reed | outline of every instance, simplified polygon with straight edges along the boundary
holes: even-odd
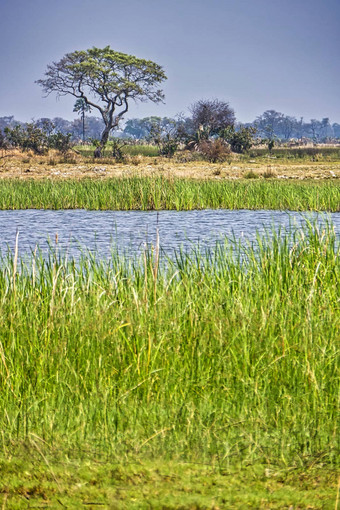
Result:
[[[224,466],[258,462],[302,466],[322,460],[323,465],[334,466],[339,459],[337,425],[339,379],[338,374],[338,344],[340,324],[338,293],[340,273],[339,246],[332,228],[307,225],[303,231],[269,233],[249,247],[230,242],[205,252],[177,252],[175,259],[165,261],[158,251],[148,251],[140,258],[127,259],[114,252],[108,261],[97,260],[94,254],[84,255],[78,262],[68,261],[57,251],[52,251],[47,259],[33,253],[31,261],[13,260],[13,256],[4,256],[0,265],[0,383],[0,427],[4,450],[36,437],[58,451],[86,451],[88,456],[100,454],[120,461],[127,458],[162,458],[209,462],[214,459]]]
[[[64,209],[83,208],[95,210],[99,209],[126,210],[156,210],[167,209],[184,210],[210,208],[245,209],[277,209],[303,211],[307,210],[322,211],[340,211],[340,185],[336,182],[291,182],[275,180],[217,181],[206,180],[202,181],[178,179],[131,177],[99,180],[67,180],[63,181],[39,180],[22,181],[9,179],[0,181],[0,209],[18,209],[37,208]]]

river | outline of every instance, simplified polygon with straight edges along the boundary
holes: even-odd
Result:
[[[19,232],[18,244],[20,256],[29,255],[37,244],[43,254],[48,252],[49,244],[54,245],[57,237],[59,249],[67,252],[69,256],[77,258],[80,252],[86,250],[95,251],[102,257],[108,257],[113,247],[118,249],[120,253],[132,254],[140,251],[148,244],[155,244],[157,229],[159,233],[160,245],[163,252],[169,255],[181,247],[185,250],[198,246],[202,248],[211,247],[226,237],[251,241],[256,238],[256,233],[281,228],[286,231],[293,228],[299,228],[307,220],[322,222],[329,220],[333,223],[336,233],[340,237],[340,213],[325,214],[307,213],[296,213],[272,210],[205,210],[183,211],[91,211],[79,210],[11,210],[0,211],[0,250],[2,254],[14,249],[16,233]]]

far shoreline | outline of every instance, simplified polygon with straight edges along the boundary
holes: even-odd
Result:
[[[0,182],[0,210],[39,209],[50,209],[55,210],[70,209],[140,211],[223,209],[276,210],[295,211],[340,212],[340,182],[339,178],[325,179],[280,179],[276,177],[258,178],[251,177],[235,179],[221,178],[186,178],[169,175],[165,172],[160,175],[121,175],[116,177],[100,176],[92,177],[88,175],[80,178],[58,176],[32,178],[29,171],[24,177],[1,177]]]

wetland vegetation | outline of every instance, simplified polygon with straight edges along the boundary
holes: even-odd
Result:
[[[275,229],[250,242],[234,240],[186,252],[176,248],[169,260],[159,250],[158,213],[156,245],[128,257],[115,252],[101,259],[87,242],[88,251],[75,259],[57,241],[47,254],[37,248],[27,257],[20,259],[17,234],[14,252],[0,255],[0,499],[1,510],[25,508],[77,508],[217,510],[224,508],[338,509],[340,500],[338,423],[339,409],[339,236],[325,220],[286,231]],[[269,109],[251,123],[237,123],[235,113],[226,100],[201,99],[188,106],[190,115],[128,119],[122,132],[121,125],[132,101],[162,102],[165,72],[159,64],[105,47],[71,52],[49,65],[38,83],[46,94],[70,95],[81,120],[70,123],[59,117],[22,123],[11,117],[0,117],[0,209],[180,210],[207,209],[273,209],[299,211],[340,211],[339,124],[326,117],[308,122]],[[2,216],[13,224],[13,210]],[[101,116],[87,118],[91,111]],[[64,224],[67,212],[60,211]]]
[[[105,262],[88,253],[75,263],[52,250],[47,258],[33,253],[30,260],[20,261],[16,252],[0,260],[0,423],[2,447],[0,457],[0,503],[3,508],[43,507],[139,509],[295,508],[336,509],[339,501],[338,468],[338,339],[340,326],[338,293],[339,281],[339,242],[331,228],[314,225],[289,233],[259,238],[253,246],[230,244],[206,252],[178,253],[165,265],[159,264],[157,246],[140,257],[124,258],[116,253]],[[246,209],[270,209],[337,212],[340,208],[339,162],[337,149],[260,152],[232,155],[225,162],[213,164],[198,159],[195,154],[181,153],[170,159],[157,157],[157,147],[124,146],[124,159],[119,165],[109,153],[96,162],[90,154],[37,154],[15,152],[1,160],[0,209],[187,210],[211,208]]]
[[[338,292],[340,275],[339,244],[331,227],[306,226],[303,230],[259,238],[253,246],[223,245],[209,252],[180,253],[164,266],[159,264],[157,246],[140,258],[125,259],[115,254],[104,262],[88,255],[76,264],[51,251],[48,260],[32,254],[31,261],[20,262],[15,254],[4,258],[0,266],[0,339],[0,410],[2,451],[0,492],[9,508],[22,508],[23,500],[37,504],[82,506],[100,504],[113,508],[211,508],[240,507],[282,508],[296,505],[300,508],[334,508],[336,497],[336,469],[338,461],[338,337],[340,326]]]
[[[0,209],[22,209],[33,208],[66,209],[83,208],[87,209],[138,210],[156,210],[167,209],[184,210],[214,208],[239,209],[276,209],[302,211],[326,211],[335,212],[340,210],[340,185],[336,182],[288,182],[274,179],[260,180],[249,179],[241,181],[215,180],[196,180],[164,178],[125,177],[116,179],[50,180],[33,180],[5,179],[0,181]]]

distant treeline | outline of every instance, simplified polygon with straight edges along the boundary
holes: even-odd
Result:
[[[322,143],[340,139],[340,123],[331,124],[330,119],[326,117],[320,120],[316,119],[305,121],[302,117],[298,119],[273,110],[267,110],[250,123],[235,122],[236,131],[244,127],[252,127],[256,129],[256,137],[266,139],[287,141],[293,139],[299,140],[309,139],[316,143]],[[100,139],[105,125],[100,118],[92,116],[86,116],[84,126],[81,119],[75,119],[71,121],[58,117],[52,119],[42,118],[33,121],[36,127],[43,129],[48,125],[53,126],[53,130],[65,135],[70,133],[72,141],[80,141],[84,134],[86,140]],[[136,118],[128,119],[119,131],[112,132],[115,137],[128,138],[139,140],[148,140],[153,127],[156,123],[165,127],[169,125],[184,125],[188,128],[191,121],[189,117],[180,117],[174,118],[152,116],[140,119]],[[0,133],[7,127],[12,129],[16,126],[26,124],[10,116],[0,117]]]
[[[71,141],[77,141],[82,139],[83,129],[82,119],[75,119],[72,121],[67,120],[60,117],[56,117],[52,119],[48,118],[41,118],[32,121],[35,126],[41,129],[45,130],[46,126],[50,126],[54,131],[64,134],[71,134]],[[100,139],[104,126],[104,122],[99,118],[90,116],[85,118],[85,133],[87,139]],[[0,118],[0,132],[5,130],[6,127],[12,129],[17,125],[25,126],[26,123],[14,119],[14,116],[5,116]]]
[[[330,141],[333,139],[340,139],[340,123],[335,123],[331,124],[329,118],[324,118],[320,120],[312,119],[307,123],[303,118],[298,119],[294,117],[288,116],[274,110],[268,110],[250,123],[235,122],[235,127],[236,131],[244,127],[250,127],[255,128],[256,137],[266,139],[288,140],[293,139],[300,140],[304,138],[310,139],[317,143]],[[160,121],[165,125],[174,122],[187,126],[192,122],[190,118],[183,117],[178,119],[174,119],[154,117],[149,117],[141,119],[136,118],[127,120],[123,132],[124,136],[126,136],[137,139],[143,139],[147,138],[155,121]]]

